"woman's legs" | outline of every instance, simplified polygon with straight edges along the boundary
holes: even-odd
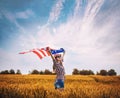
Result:
[[[55,82],[54,87],[55,85],[55,89],[59,89],[61,91],[65,90],[64,89],[64,80],[60,79],[57,79]]]

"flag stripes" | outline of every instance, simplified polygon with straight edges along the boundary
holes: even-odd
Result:
[[[34,49],[29,51],[23,52],[18,53],[21,54],[25,54],[31,52],[32,52],[37,55],[41,60],[43,57],[50,56],[49,52],[45,49],[47,48],[42,48],[40,49]]]
[[[53,55],[61,52],[64,52],[64,49],[62,48],[58,49],[60,50],[52,49],[50,47],[44,47],[46,48],[42,48],[40,49],[38,48],[27,51],[18,53],[20,54],[24,54],[29,53],[31,52],[35,54],[41,59],[44,57],[49,56],[50,56],[49,51],[48,53],[49,48],[51,49],[51,52]]]

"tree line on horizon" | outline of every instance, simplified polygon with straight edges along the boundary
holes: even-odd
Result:
[[[91,70],[86,70],[82,69],[84,70],[79,70],[76,68],[74,69],[73,70],[72,75],[96,75],[109,76],[113,76],[117,75],[117,72],[113,69],[107,70],[109,71],[102,69],[98,72],[96,74]]]
[[[22,74],[20,70],[18,68],[16,72],[15,73],[14,69],[9,69],[11,70],[5,70],[0,72],[0,74]]]
[[[84,70],[79,70],[76,68],[74,68],[72,74],[73,75],[96,75],[109,76],[116,76],[117,74],[115,70],[113,69],[108,70],[108,71],[103,69],[96,73],[96,74],[91,70],[86,70],[82,69]],[[56,74],[51,71],[47,69],[43,70],[45,71],[40,70],[42,71],[38,71],[37,69],[33,69],[35,70],[29,71],[29,74],[33,74],[46,75],[54,75]],[[22,74],[20,70],[18,69],[16,72],[12,69],[8,70],[5,70],[0,72],[0,74],[17,74],[21,75]]]

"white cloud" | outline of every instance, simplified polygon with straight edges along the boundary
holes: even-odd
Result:
[[[91,55],[95,57],[95,56],[99,56],[104,54],[104,50],[109,47],[100,47],[99,39],[107,35],[109,35],[108,34],[110,30],[112,24],[113,26],[112,22],[108,23],[108,24],[106,23],[102,28],[97,26],[94,26],[94,21],[93,21],[96,15],[99,11],[104,1],[102,0],[96,1],[98,0],[93,0],[95,1],[89,1],[89,3],[87,7],[86,8],[85,14],[83,20],[80,20],[79,18],[69,17],[67,22],[66,23],[62,23],[60,26],[52,28],[48,25],[46,25],[40,28],[40,29],[36,34],[36,35],[28,38],[25,42],[29,42],[27,44],[33,47],[33,46],[37,46],[38,44],[42,46],[42,45],[45,46],[47,45],[59,47],[60,46],[64,47],[69,50],[70,50],[75,52],[76,50],[78,54],[85,55]],[[75,8],[74,12],[79,10],[79,7]],[[59,15],[60,14],[57,14],[57,18]],[[77,6],[80,5],[79,2]],[[53,13],[53,10],[50,12]],[[61,8],[61,6],[58,7]],[[51,15],[50,18],[51,20]],[[94,3],[94,7],[93,5]],[[55,8],[54,6],[53,8]]]
[[[115,64],[120,64],[120,63],[118,60],[119,56],[113,54],[109,54],[108,56],[109,51],[108,53],[106,52],[109,48],[109,46],[105,46],[105,44],[100,42],[99,43],[99,39],[104,38],[102,37],[112,36],[108,34],[112,28],[114,21],[109,21],[104,24],[103,27],[98,27],[97,25],[93,25],[95,21],[96,20],[94,20],[100,9],[104,1],[105,0],[98,0],[100,1],[95,0],[93,1],[89,1],[89,3],[86,9],[84,17],[82,21],[78,18],[69,18],[69,20],[65,23],[61,24],[60,26],[56,28],[56,34],[55,32],[52,36],[51,33],[51,28],[47,27],[45,29],[46,35],[45,37],[43,31],[39,31],[38,33],[40,34],[42,33],[44,37],[42,37],[43,43],[43,44],[47,44],[49,42],[51,45],[56,46],[60,46],[64,47],[68,50],[70,50],[78,54],[79,56],[79,54],[90,63],[95,63],[95,64],[99,63],[104,64],[112,64],[117,63]],[[100,47],[100,45],[101,44],[105,47]],[[75,59],[78,60],[79,60],[80,57],[79,57]],[[98,60],[102,60],[104,62],[102,62]],[[79,11],[77,10],[76,10],[74,11]],[[94,3],[94,7],[93,5]],[[96,58],[96,62],[95,60]],[[112,19],[112,16],[111,17]],[[54,31],[54,28],[53,29]]]
[[[2,10],[2,12],[6,19],[7,19],[12,23],[16,25],[20,31],[24,34],[26,33],[26,31],[24,27],[18,23],[17,19],[19,18],[23,19],[27,19],[36,15],[34,13],[31,9],[28,9],[22,12],[19,12],[13,13],[9,11],[5,10]]]
[[[15,18],[16,16],[16,18],[27,19],[30,17],[35,15],[33,11],[29,9],[26,10],[21,12],[16,12]]]
[[[65,0],[58,0],[57,2],[53,7],[50,13],[50,16],[48,22],[52,23],[53,22],[57,21],[58,19],[63,6],[63,2],[64,4]]]
[[[14,53],[9,51],[9,52],[2,49],[0,49],[0,65],[2,69],[6,69],[10,68],[11,65],[11,68],[17,68],[15,67],[16,65],[19,66],[16,64],[21,64],[19,61],[18,54],[16,53],[15,55]],[[19,68],[18,67],[18,69],[19,69]]]
[[[5,18],[9,20],[9,21],[17,26],[21,31],[21,32],[25,33],[25,29],[17,22],[16,17],[14,14],[15,13],[10,12],[6,10],[3,10],[2,12]]]

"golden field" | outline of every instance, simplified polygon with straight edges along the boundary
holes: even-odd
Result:
[[[120,98],[120,76],[94,76],[96,75],[90,76],[72,75],[70,75],[66,76],[65,84],[65,88],[63,92],[61,92],[57,90],[54,89],[54,83],[55,75],[0,75],[0,98]]]

